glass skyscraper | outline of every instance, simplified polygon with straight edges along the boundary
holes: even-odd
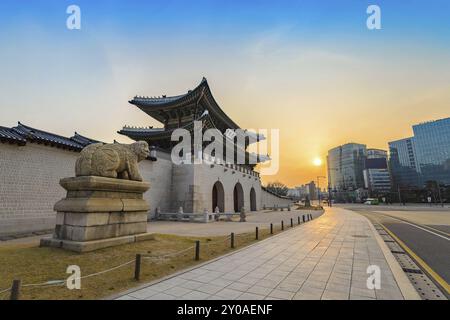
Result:
[[[450,184],[450,118],[438,120],[424,123],[413,126],[414,137],[416,150],[416,154],[417,168],[420,173],[422,185],[428,181],[435,181],[441,184]]]
[[[389,141],[390,159],[389,163],[390,165],[390,169],[395,189],[399,187],[404,188],[419,188],[420,184],[418,170],[416,163],[416,154],[415,141],[414,137],[412,137],[390,142]]]
[[[364,180],[363,173],[366,156],[366,145],[354,143],[349,143],[329,150],[327,159],[328,165],[328,173],[330,186],[333,191],[341,192],[342,191],[353,191],[364,187]]]

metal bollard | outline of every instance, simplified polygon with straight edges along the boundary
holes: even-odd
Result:
[[[200,258],[200,241],[197,240],[195,246],[195,259],[197,262]]]
[[[231,244],[231,248],[234,249],[235,247],[235,234],[233,233],[232,232],[230,236]]]
[[[298,225],[300,225],[301,224],[299,215],[298,217]]]
[[[271,223],[270,226],[270,234],[273,234],[273,223]]]
[[[281,221],[281,229],[283,232],[284,228],[284,221]]]
[[[141,261],[141,254],[136,254],[135,266],[135,270],[134,277],[136,281],[139,281],[140,279]]]
[[[257,227],[256,226],[255,235],[256,240],[259,240],[259,228]]]
[[[303,224],[304,222],[305,224],[306,220],[305,215],[302,215]]]
[[[291,224],[291,229],[293,226],[293,219],[291,218],[290,220]]]

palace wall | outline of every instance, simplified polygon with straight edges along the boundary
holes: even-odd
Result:
[[[0,143],[0,235],[27,233],[54,229],[56,214],[53,210],[54,204],[65,196],[64,189],[58,184],[61,178],[74,176],[75,162],[79,153],[58,148],[29,142],[24,146]],[[223,206],[225,212],[234,212],[234,187],[239,183],[242,188],[243,205],[248,212],[253,209],[260,210],[263,206],[286,205],[292,201],[274,196],[262,189],[259,177],[253,172],[238,166],[231,165],[227,166],[215,164],[187,165],[173,165],[169,153],[157,152],[157,161],[144,160],[140,164],[140,171],[145,181],[150,182],[150,190],[144,194],[144,198],[150,203],[149,217],[153,217],[158,206],[162,212],[177,212],[180,206],[187,213],[203,213],[204,209],[213,212],[213,186],[218,180],[223,188]],[[254,204],[252,209],[251,202],[251,192],[254,188]]]
[[[0,143],[0,235],[27,233],[54,229],[56,214],[53,210],[54,204],[65,196],[64,190],[59,184],[60,178],[74,176],[75,162],[78,156],[78,152],[64,150],[54,147],[32,143],[28,143],[24,146]],[[144,194],[144,198],[149,202],[152,211],[159,206],[163,212],[170,209],[170,196],[172,169],[172,163],[168,154],[157,152],[157,162],[145,160],[140,163],[141,173],[144,179],[150,183],[150,190]]]
[[[59,184],[59,180],[64,177],[74,176],[75,163],[78,153],[52,147],[30,143],[24,146],[0,143],[0,235],[19,233],[26,233],[34,231],[50,230],[54,228],[56,214],[53,210],[54,204],[64,196],[64,190]]]
[[[268,207],[272,207],[276,205],[281,206],[285,206],[293,203],[293,200],[282,198],[275,195],[267,191],[262,189],[261,196],[261,208],[265,207],[264,206]]]

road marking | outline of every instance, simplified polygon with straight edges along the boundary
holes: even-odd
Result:
[[[448,241],[450,241],[450,238],[447,237],[432,231],[427,229],[423,226],[417,225],[419,224],[412,223],[408,221],[394,217],[388,214],[382,213],[378,212],[380,211],[375,211],[377,215],[378,214],[389,218],[400,221],[404,223],[412,226],[427,232],[442,238]],[[430,229],[436,230],[434,229],[430,227]],[[439,232],[441,232],[440,230]]]
[[[418,226],[432,230],[438,233],[443,234],[447,236],[450,236],[450,233],[431,227],[431,226],[418,223],[402,218],[395,217],[389,214],[379,211],[374,211],[372,212],[386,216],[408,223],[414,224]]]
[[[423,260],[417,255],[402,241],[391,231],[383,224],[378,220],[378,222],[383,228],[401,247],[431,276],[440,286],[446,290],[449,295],[450,293],[450,287],[448,283],[438,274]]]

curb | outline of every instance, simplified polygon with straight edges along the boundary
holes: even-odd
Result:
[[[365,219],[366,219],[374,235],[376,240],[380,247],[390,268],[396,282],[405,300],[422,300],[416,290],[411,283],[401,267],[379,234],[374,227],[371,221],[366,217],[360,214],[359,215]],[[358,212],[352,211],[356,214]]]

